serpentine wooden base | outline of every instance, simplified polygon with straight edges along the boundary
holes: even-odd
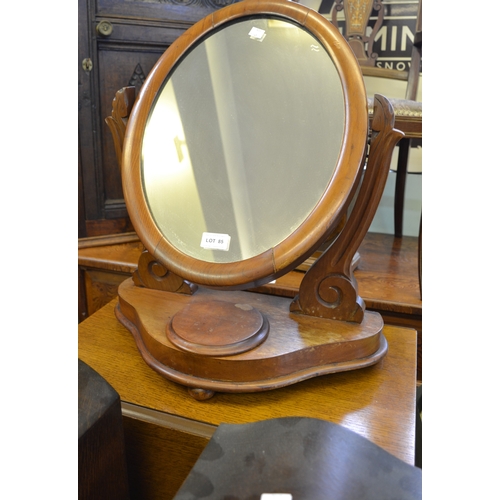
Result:
[[[243,291],[230,292],[200,288],[193,296],[150,289],[136,286],[131,279],[126,279],[118,289],[119,300],[115,310],[116,317],[133,335],[138,348],[145,362],[164,377],[189,388],[189,393],[198,400],[208,399],[216,392],[258,392],[286,386],[314,377],[330,373],[359,369],[377,363],[387,353],[387,342],[382,332],[383,320],[378,313],[366,311],[361,324],[314,317],[289,311],[290,299]],[[227,308],[250,313],[246,333],[235,333],[234,321],[229,317],[229,325],[224,325],[225,319],[219,315],[208,317],[210,305]],[[192,322],[206,322],[213,327],[216,323],[214,334],[184,339],[180,319],[186,321],[188,310],[193,311]],[[263,316],[264,330],[257,326],[255,317]]]

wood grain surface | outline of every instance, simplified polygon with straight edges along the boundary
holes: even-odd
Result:
[[[206,286],[239,289],[260,285],[295,268],[314,252],[336,228],[344,216],[360,179],[365,158],[368,126],[367,100],[361,70],[351,49],[338,30],[333,29],[330,22],[313,10],[297,3],[279,0],[249,0],[229,5],[216,11],[188,29],[162,55],[146,79],[129,117],[123,144],[122,173],[124,197],[131,220],[141,240],[152,256],[173,273],[191,282]],[[190,51],[204,39],[223,27],[227,23],[244,20],[260,14],[270,15],[301,26],[313,36],[324,49],[337,71],[344,100],[345,117],[341,145],[338,155],[332,154],[332,174],[321,197],[307,216],[289,235],[272,247],[242,260],[225,262],[210,262],[184,253],[166,237],[160,229],[151,210],[145,185],[142,144],[146,134],[146,125],[156,102],[157,96],[172,71],[181,60],[190,56]],[[287,148],[288,139],[275,147]],[[300,99],[302,92],[295,98]]]
[[[422,301],[420,295],[418,276],[418,238],[407,236],[399,238],[389,234],[367,233],[359,248],[360,260],[354,275],[358,281],[359,292],[365,303],[368,310],[376,311],[381,314],[386,324],[414,328],[418,331],[417,366],[417,379],[422,381]],[[136,270],[140,255],[144,249],[137,236],[135,233],[127,235],[129,240],[125,241],[109,238],[87,238],[79,240],[78,261],[83,284],[86,284],[86,295],[81,297],[88,316],[116,296],[118,285]],[[257,288],[258,292],[292,298],[297,294],[304,272],[300,271],[292,271],[274,282]]]
[[[404,461],[413,464],[414,456],[416,334],[415,330],[384,326],[384,334],[389,344],[388,355],[377,365],[350,372],[327,375],[304,381],[293,386],[255,394],[226,394],[218,393],[209,401],[199,402],[188,396],[186,388],[165,379],[148,367],[141,358],[131,334],[115,319],[114,310],[116,301],[112,301],[79,325],[79,358],[100,373],[119,393],[122,401],[165,414],[181,417],[189,428],[189,422],[201,422],[217,426],[220,422],[233,423],[242,423],[284,416],[308,416],[339,423],[364,436]]]
[[[421,322],[422,304],[419,291],[418,274],[418,238],[407,236],[399,238],[389,234],[367,233],[359,248],[360,258],[359,264],[354,274],[357,280],[360,293],[368,309],[410,316]],[[98,241],[87,239],[79,240],[78,261],[80,267],[126,272],[130,275],[137,269],[137,263],[144,248],[135,235],[135,241],[125,242],[107,240],[107,244],[100,245]],[[297,294],[304,272],[292,271],[274,282],[254,289],[258,291],[293,298]]]

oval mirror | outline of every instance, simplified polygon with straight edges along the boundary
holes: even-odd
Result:
[[[171,272],[200,285],[237,289],[262,284],[283,275],[311,255],[331,233],[344,215],[359,179],[364,158],[368,127],[367,101],[361,73],[350,48],[340,34],[319,14],[292,2],[246,0],[220,10],[188,30],[161,57],[144,84],[130,117],[124,142],[123,171],[124,196],[132,222],[147,250]],[[349,74],[342,73],[342,68],[349,68]]]

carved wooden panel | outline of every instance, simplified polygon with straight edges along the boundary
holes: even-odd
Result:
[[[79,182],[79,237],[125,232],[133,230],[129,220],[123,197],[120,172],[110,131],[104,119],[111,114],[112,102],[116,91],[125,86],[134,85],[138,91],[153,66],[160,56],[189,26],[209,13],[236,0],[79,0],[79,157],[80,161]]]
[[[112,136],[109,129],[104,122],[105,117],[111,114],[113,99],[117,90],[125,86],[134,86],[138,93],[146,76],[162,53],[162,49],[139,49],[130,44],[123,43],[119,46],[101,44],[99,58],[100,124],[99,128],[102,148],[102,171],[105,196],[104,204],[105,218],[125,217],[127,215],[124,203],[123,196],[120,171],[115,152]]]
[[[111,301],[111,300],[117,296],[117,291],[119,284],[123,282],[130,275],[123,273],[114,273],[106,271],[92,270],[85,270],[84,273],[87,314],[89,316]]]
[[[97,0],[97,14],[100,16],[127,15],[139,18],[146,17],[163,20],[188,22],[192,24],[205,16],[211,12],[230,4],[235,3],[240,0]]]

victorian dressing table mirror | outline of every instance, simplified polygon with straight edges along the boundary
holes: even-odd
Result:
[[[366,311],[351,270],[353,258],[370,225],[384,189],[392,150],[403,134],[395,130],[392,109],[385,97],[375,96],[376,108],[371,131],[368,126],[367,100],[360,67],[346,41],[332,25],[314,10],[286,0],[245,0],[214,12],[190,28],[162,55],[145,82],[129,116],[121,161],[124,196],[132,223],[145,248],[133,277],[120,284],[115,314],[120,322],[130,331],[145,362],[164,377],[187,387],[190,394],[198,400],[208,399],[216,392],[255,392],[274,389],[320,375],[361,368],[377,363],[388,351],[380,314]],[[319,248],[326,248],[306,273],[295,300],[247,291],[282,276],[305,261]]]

